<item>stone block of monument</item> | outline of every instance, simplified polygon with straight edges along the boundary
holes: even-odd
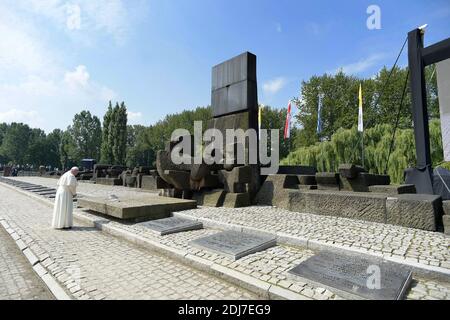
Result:
[[[411,184],[405,184],[401,185],[377,185],[369,186],[368,188],[370,192],[387,194],[391,195],[404,194],[415,194],[416,190],[415,185]]]
[[[297,189],[299,184],[298,175],[275,174],[277,175],[269,175],[261,187],[256,197],[256,203],[259,205],[270,205],[282,208],[288,208],[288,193],[286,189]]]
[[[126,220],[153,219],[157,219],[169,217],[172,212],[197,208],[196,202],[192,200],[177,199],[155,196],[151,197],[147,195],[137,196],[129,197],[121,197],[112,199],[99,197],[85,197],[78,199],[78,206],[90,210],[117,218]]]
[[[232,208],[237,208],[244,207],[252,205],[251,204],[250,194],[248,192],[246,193],[233,193],[229,192],[225,194],[224,202],[223,203],[223,207]]]
[[[363,167],[352,164],[341,164],[338,169],[341,183],[342,190],[348,191],[361,192],[369,192],[368,186],[362,174],[366,172]]]
[[[287,165],[280,165],[277,174],[301,175],[314,175],[317,173],[317,169],[314,167],[310,166],[292,165],[293,166]]]
[[[164,189],[160,189],[160,191],[159,196],[166,197],[170,197],[177,198],[181,199],[183,196],[183,191],[178,189],[172,188],[168,188]]]
[[[400,194],[400,195],[389,197],[386,202],[386,209],[387,223],[411,228],[415,228],[430,231],[435,231],[442,225],[442,216],[443,212],[442,205],[442,201],[441,196],[424,194]]]
[[[446,235],[450,235],[450,215],[446,214],[442,216],[443,221],[443,225],[444,233]]]
[[[246,52],[213,67],[212,72],[212,96],[213,116],[216,117],[248,110],[252,110],[256,112],[258,107],[257,100],[256,58],[256,56],[248,52]]]
[[[352,164],[340,164],[338,170],[341,177],[341,178],[354,179],[358,177],[359,173],[366,172],[364,168],[363,167]]]
[[[174,186],[176,188],[174,189],[185,190],[189,190],[191,189],[190,178],[190,172],[186,171],[170,170],[165,170],[164,173],[165,180],[170,184]]]
[[[122,179],[118,178],[105,178],[101,177],[103,178],[97,178],[96,181],[97,184],[113,186],[118,186],[122,185]]]
[[[320,215],[334,216],[374,222],[385,223],[386,209],[386,201],[387,195],[371,193],[359,193],[344,191],[323,190],[297,191],[288,191],[288,210],[296,212],[310,213]]]
[[[218,189],[214,190],[201,192],[197,192],[194,194],[193,199],[197,200],[198,205],[200,205],[210,207],[219,207],[223,206],[223,204],[225,197],[226,192],[222,189]]]
[[[299,185],[311,186],[312,185],[317,185],[316,179],[315,175],[307,175],[304,174],[296,176],[298,177],[298,181]]]
[[[318,189],[321,190],[335,190],[339,191],[341,187],[340,182],[339,174],[337,173],[323,172],[319,172],[315,174]]]
[[[450,215],[450,200],[448,201],[443,201],[443,208],[444,214],[449,215]]]
[[[125,178],[125,184],[127,187],[136,188],[137,186],[137,179],[136,177],[131,175],[127,175]]]
[[[366,173],[360,173],[360,175],[365,182],[365,183],[367,186],[378,185],[389,185],[390,183],[390,177],[389,175],[385,175]]]
[[[231,170],[232,171],[222,170],[219,171],[219,179],[222,184],[225,191],[230,192],[236,193],[241,190],[245,189],[245,185],[251,183],[252,177],[252,168],[249,166],[242,166],[240,167],[236,167]]]
[[[106,170],[110,168],[113,165],[105,164],[95,164],[94,167],[93,172],[94,170],[94,178],[106,177]]]

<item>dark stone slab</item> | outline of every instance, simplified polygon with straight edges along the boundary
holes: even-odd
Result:
[[[253,253],[264,250],[273,246],[276,245],[276,237],[257,234],[251,234],[234,231],[225,231],[197,239],[190,242],[191,245],[204,250],[214,252],[230,258],[236,260]]]
[[[319,190],[340,190],[340,183],[339,174],[337,173],[321,172],[315,174],[317,185]]]
[[[190,181],[190,172],[186,171],[170,170],[165,170],[164,173],[164,179],[169,183],[175,187],[176,189],[183,190],[188,190],[191,188]]]
[[[159,219],[141,223],[139,225],[150,229],[158,234],[162,236],[165,235],[186,231],[201,229],[203,228],[203,224],[201,222],[175,217],[168,217],[170,218]]]
[[[212,72],[212,90],[216,90],[227,86],[231,84],[247,80],[256,81],[256,56],[249,52],[245,52],[241,54],[228,60],[213,67]]]
[[[368,187],[370,192],[379,193],[383,193],[391,195],[404,194],[415,194],[416,190],[415,185],[411,184],[404,184],[402,185],[376,185],[370,186]]]
[[[338,169],[340,176],[349,179],[353,179],[357,177],[359,173],[364,172],[365,172],[365,169],[363,167],[352,164],[341,164]]]
[[[309,166],[292,166],[280,165],[277,174],[281,174],[300,175],[315,175],[317,171],[315,167]]]
[[[256,55],[246,52],[213,67],[212,72],[212,90],[211,97],[213,109],[213,116],[218,117],[232,113],[253,110],[257,110],[257,93],[256,70]]]
[[[223,186],[225,191],[228,192],[238,193],[242,189],[242,185],[246,183],[250,183],[252,178],[252,168],[249,166],[242,166],[240,167],[236,167],[231,170],[232,171],[222,170],[219,171],[219,179]]]
[[[388,175],[384,175],[365,173],[360,173],[360,176],[364,179],[365,183],[367,186],[378,185],[389,185],[390,183],[390,176]]]
[[[244,81],[232,84],[228,86],[212,91],[211,96],[211,102],[213,107],[213,115],[217,117],[238,112],[246,111],[250,109],[255,111],[257,108],[256,100],[257,90],[257,86],[256,82]]]
[[[56,194],[56,190],[50,190],[48,191],[39,192],[36,194],[44,196],[50,195],[54,195]]]
[[[291,277],[317,286],[326,288],[345,298],[352,299],[385,300],[398,300],[403,298],[410,285],[412,279],[412,275],[411,271],[400,265],[372,257],[367,255],[336,252],[323,251],[306,260],[288,272]],[[380,282],[374,280],[379,270]]]

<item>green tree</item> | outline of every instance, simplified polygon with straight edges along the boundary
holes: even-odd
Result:
[[[11,123],[11,124],[6,132],[3,137],[1,149],[1,154],[15,164],[25,164],[26,159],[29,145],[29,139],[31,134],[31,130],[29,126],[25,124],[21,123]]]
[[[97,116],[92,116],[90,112],[85,110],[75,115],[73,119],[73,123],[68,130],[72,138],[72,142],[74,145],[76,150],[74,155],[78,162],[83,158],[88,158],[99,159],[101,142],[101,126],[100,121]]]
[[[112,103],[113,102],[109,101],[109,105],[107,110],[104,116],[103,123],[102,133],[101,152],[101,162],[106,164],[107,162],[108,164],[113,162],[112,147],[110,139],[110,135],[112,115],[113,111]]]
[[[110,103],[108,109],[104,117],[101,153],[101,161],[105,163],[118,164],[122,165],[126,163],[127,141],[127,109],[125,104],[123,101],[119,106],[118,102],[113,109],[111,102]]]

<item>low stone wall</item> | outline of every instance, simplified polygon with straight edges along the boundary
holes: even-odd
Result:
[[[283,208],[291,211],[341,217],[374,222],[385,223],[430,231],[436,231],[442,228],[442,202],[440,196],[420,194],[407,194],[393,195],[373,193],[362,193],[341,191],[309,190],[311,191],[287,190],[288,195],[288,201],[279,203]]]

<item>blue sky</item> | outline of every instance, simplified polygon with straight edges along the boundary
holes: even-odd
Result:
[[[211,67],[244,51],[250,51],[258,56],[258,94],[260,103],[283,108],[289,99],[299,95],[301,81],[315,74],[331,73],[341,68],[348,73],[361,77],[371,77],[384,65],[391,66],[409,30],[428,22],[426,45],[450,37],[450,2],[446,0],[412,1],[355,1],[219,0],[22,0],[0,0],[0,122],[20,121],[49,131],[55,128],[66,128],[75,113],[87,108],[102,118],[109,99],[125,101],[128,107],[130,123],[149,125],[161,119],[167,114],[210,104]],[[381,10],[381,30],[369,30],[366,25],[368,5],[377,4]],[[408,63],[405,54],[399,64],[404,66]]]

